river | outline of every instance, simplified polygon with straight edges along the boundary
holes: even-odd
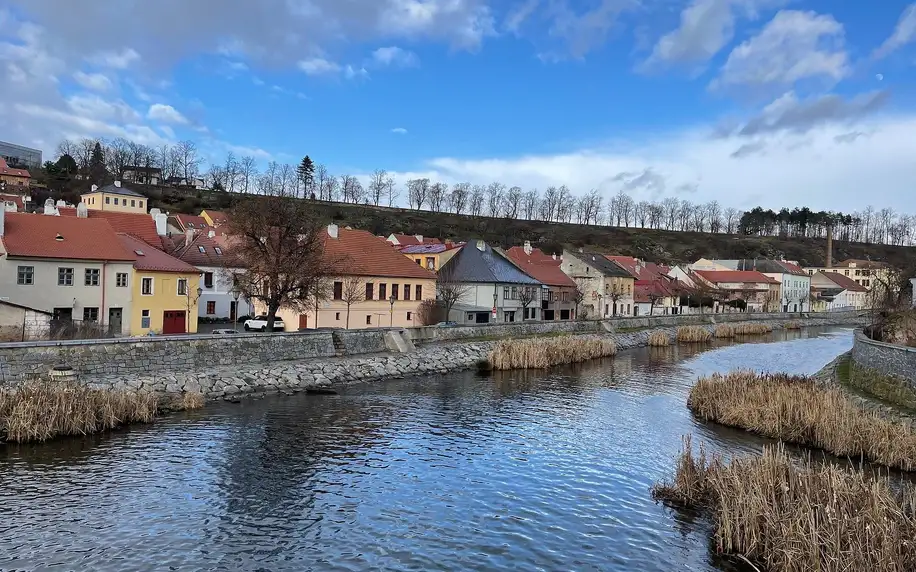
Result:
[[[729,566],[710,555],[709,522],[653,503],[648,490],[656,480],[670,475],[684,434],[729,453],[758,451],[764,440],[695,421],[684,405],[689,388],[699,375],[739,368],[812,374],[852,345],[852,329],[825,328],[796,332],[779,331],[754,344],[719,343],[702,350],[683,347],[634,349],[610,359],[544,372],[501,372],[489,377],[470,372],[353,386],[336,396],[313,395],[279,396],[236,404],[221,404],[105,435],[0,449],[0,570],[511,570],[716,571]]]

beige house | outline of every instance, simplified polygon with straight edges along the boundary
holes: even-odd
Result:
[[[101,188],[92,184],[91,192],[81,195],[81,201],[88,209],[142,214],[147,212],[147,197],[141,194],[122,186],[121,181],[116,181],[112,184]]]
[[[632,316],[636,313],[635,292],[635,278],[620,265],[601,254],[564,251],[560,268],[566,274],[584,291],[584,298],[580,307],[580,316],[587,318],[605,318],[615,316]]]

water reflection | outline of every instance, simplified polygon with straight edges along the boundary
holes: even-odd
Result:
[[[763,441],[738,432],[695,422],[683,404],[696,376],[741,367],[811,373],[851,346],[851,330],[780,332],[739,346],[718,340],[709,346],[676,346],[622,352],[618,357],[546,372],[500,372],[484,377],[473,372],[356,386],[337,396],[283,396],[175,416],[157,424],[92,438],[66,440],[38,446],[7,446],[0,455],[0,569],[122,569],[326,570],[502,570],[715,570],[728,564],[710,559],[708,522],[688,513],[676,513],[651,502],[650,484],[669,474],[683,434],[692,433],[713,448],[733,453],[758,450]]]

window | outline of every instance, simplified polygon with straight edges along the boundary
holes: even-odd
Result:
[[[562,294],[562,301],[565,302],[569,302],[569,296],[570,292],[568,291],[563,291]]]
[[[516,287],[512,287],[511,290],[511,299],[513,300],[517,300],[518,298],[518,288]]]
[[[342,300],[342,293],[343,283],[339,281],[335,281],[333,284],[333,300]]]
[[[211,272],[205,272],[204,275],[204,286],[207,288],[212,288],[213,286],[213,273]]]
[[[200,253],[206,253],[206,250],[204,246],[198,246],[198,249]]]
[[[182,296],[188,296],[188,280],[184,278],[179,278],[177,281],[177,295]]]
[[[206,304],[206,314],[209,315],[214,315],[216,312],[216,305],[215,301],[207,301]]]
[[[58,285],[63,286],[73,286],[74,268],[58,268]]]
[[[149,296],[153,294],[154,287],[153,286],[153,277],[143,277],[141,280],[141,295]]]
[[[412,312],[407,312],[407,322],[412,321],[413,317],[413,316]]]
[[[146,329],[150,328],[150,310],[142,310],[141,315],[141,327]]]
[[[83,310],[83,321],[88,322],[97,322],[98,318],[99,308],[95,307],[85,307]]]
[[[341,312],[337,312],[336,311],[335,316],[336,321],[340,321]]]
[[[374,284],[372,283],[366,283],[365,286],[365,300],[369,301],[373,300],[374,290]]]
[[[422,267],[422,259],[418,258],[414,260],[416,261],[418,265]]]
[[[116,287],[128,287],[128,273],[116,273]]]
[[[34,266],[18,266],[17,275],[17,284],[22,285],[34,285]]]
[[[415,288],[415,295],[414,299],[417,300],[421,300],[422,298],[422,285],[416,285]]]
[[[379,287],[379,300],[386,300],[387,296],[387,285],[385,284],[380,284]]]
[[[140,208],[144,208],[144,203],[141,199],[139,202],[139,206]]]
[[[475,320],[475,314],[473,313],[467,313],[467,319],[468,321],[472,321]]]
[[[410,300],[411,291],[410,290],[410,285],[406,283],[403,287],[403,299],[406,300]]]
[[[84,282],[85,286],[98,286],[100,282],[100,269],[88,268],[85,271],[85,277]]]
[[[105,204],[110,204],[110,197],[107,197],[106,195],[105,200]]]
[[[220,247],[214,247],[214,250],[216,254],[220,256],[222,255],[222,251]]]
[[[391,287],[392,295],[391,293],[393,300],[398,300],[399,298],[399,285],[394,283]]]
[[[504,287],[503,298],[504,300],[508,300],[510,295],[510,288],[508,287]]]
[[[435,258],[433,257],[427,257],[426,260],[426,268],[429,270],[434,271],[436,270],[435,266]]]
[[[371,319],[372,317],[371,315],[367,315],[366,318],[366,323],[367,325],[371,325],[372,323]]]

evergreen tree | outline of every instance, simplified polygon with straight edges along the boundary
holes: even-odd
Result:
[[[72,156],[68,154],[62,154],[55,164],[59,172],[69,175],[74,175],[77,171],[77,166],[76,162]]]
[[[298,178],[304,192],[304,196],[308,197],[313,188],[314,172],[315,167],[313,162],[307,154],[302,160],[297,169]]]
[[[104,156],[101,144],[97,141],[92,150],[89,163],[89,173],[90,179],[93,183],[101,185],[107,173],[106,172],[104,160]]]

